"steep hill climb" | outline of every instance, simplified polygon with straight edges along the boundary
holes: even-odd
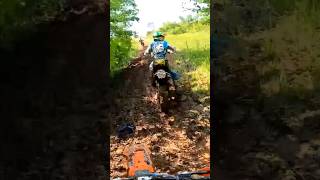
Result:
[[[161,113],[159,106],[156,100],[156,93],[149,80],[149,72],[148,67],[150,60],[143,56],[143,50],[140,50],[138,58],[133,59],[129,66],[125,68],[117,80],[119,84],[113,93],[113,107],[109,112],[108,119],[112,120],[110,142],[110,159],[111,177],[124,177],[126,174],[127,166],[123,152],[126,147],[133,143],[142,143],[148,146],[152,153],[151,156],[157,172],[175,173],[179,171],[192,171],[206,166],[209,161],[210,143],[210,97],[192,92],[190,82],[186,76],[176,82],[179,94],[182,94],[179,100],[179,105],[168,114]],[[120,139],[117,135],[117,128],[123,124],[130,122],[135,125],[135,133],[125,139]]]

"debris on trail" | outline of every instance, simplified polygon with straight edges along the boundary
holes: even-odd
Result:
[[[118,137],[120,138],[124,138],[131,134],[133,134],[135,129],[134,124],[130,123],[127,123],[119,127],[118,132]]]
[[[151,150],[151,157],[155,167],[156,172],[170,173],[174,174],[180,171],[193,171],[205,167],[210,161],[210,100],[207,96],[199,97],[200,101],[195,101],[191,89],[187,89],[188,85],[183,84],[187,82],[181,82],[177,81],[177,86],[182,95],[179,105],[168,114],[161,113],[155,96],[156,92],[151,85],[147,76],[149,72],[148,67],[148,59],[136,58],[123,73],[122,76],[124,78],[123,85],[115,91],[113,108],[109,112],[108,118],[114,120],[111,126],[110,149],[110,173],[111,177],[122,177],[126,176],[127,166],[123,150],[132,144],[143,144]],[[133,135],[126,139],[118,139],[116,133],[111,131],[120,125],[129,122],[133,122],[135,127]]]

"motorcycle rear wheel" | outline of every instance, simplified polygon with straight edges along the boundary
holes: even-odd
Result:
[[[161,111],[167,113],[168,111],[168,100],[169,96],[168,94],[167,87],[165,86],[158,86],[158,100],[160,107]]]

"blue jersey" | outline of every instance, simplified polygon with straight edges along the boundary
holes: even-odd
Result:
[[[153,54],[154,58],[159,59],[165,58],[166,56],[167,50],[169,46],[168,42],[166,41],[155,41],[150,45],[151,49],[151,50]]]

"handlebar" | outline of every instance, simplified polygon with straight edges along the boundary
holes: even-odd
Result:
[[[172,175],[165,173],[151,173],[143,175],[136,177],[118,178],[113,178],[115,179],[110,178],[110,180],[210,180],[210,176],[200,176],[206,172],[182,172],[184,173],[179,173],[176,175]]]
[[[172,54],[176,53],[174,52],[176,51],[173,51],[169,49],[168,48],[167,53]]]

